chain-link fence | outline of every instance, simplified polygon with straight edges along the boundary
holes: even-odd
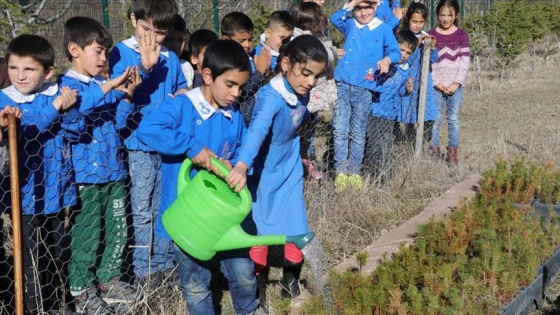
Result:
[[[147,154],[126,140],[135,128],[119,119],[119,108],[99,109],[82,115],[81,126],[69,125],[60,117],[52,118],[45,113],[26,106],[34,100],[19,102],[23,111],[18,133],[19,173],[10,175],[2,168],[0,195],[1,207],[0,225],[3,229],[0,251],[0,313],[14,314],[15,294],[13,256],[18,249],[22,252],[25,301],[25,307],[32,312],[47,313],[67,306],[75,310],[74,299],[87,289],[86,280],[69,280],[69,275],[92,274],[99,292],[89,294],[107,294],[104,290],[116,285],[150,298],[129,306],[120,302],[113,306],[123,312],[169,313],[171,309],[184,311],[184,306],[162,309],[161,300],[166,298],[167,304],[183,304],[173,271],[173,251],[168,240],[158,238],[155,215],[160,205],[159,194],[173,188],[168,178],[161,178],[161,165],[175,164],[186,156],[160,155],[154,150]],[[505,1],[459,1],[463,12],[460,26],[470,32],[471,50],[454,41],[439,49],[439,56],[432,57],[432,69],[421,68],[426,56],[424,46],[413,53],[407,65],[395,62],[384,77],[377,73],[377,62],[355,62],[344,69],[377,91],[364,89],[355,93],[353,84],[335,81],[341,77],[335,71],[338,62],[347,62],[342,53],[335,48],[344,48],[344,37],[331,26],[332,53],[340,57],[310,92],[309,121],[299,129],[300,153],[310,212],[322,206],[309,192],[315,190],[338,192],[369,187],[362,193],[388,188],[395,177],[404,183],[406,176],[401,171],[413,158],[415,151],[430,161],[446,161],[452,165],[457,162],[456,144],[444,149],[451,139],[442,139],[441,151],[433,141],[434,123],[437,134],[442,120],[452,127],[456,119],[449,110],[446,115],[440,102],[461,102],[462,93],[483,92],[485,79],[503,78],[513,67],[520,53],[498,45],[508,39],[499,29],[511,27],[497,20],[484,21],[493,5],[509,5]],[[48,39],[55,48],[57,73],[65,73],[67,61],[63,54],[62,25],[71,16],[86,16],[101,21],[109,29],[115,43],[130,37],[133,30],[126,16],[130,1],[88,1],[54,0],[44,1],[41,9],[29,2],[21,3],[30,15],[19,23],[33,19],[33,32]],[[246,12],[255,22],[254,47],[270,13],[291,7],[293,1],[200,1],[179,1],[179,11],[186,21],[189,33],[201,28],[218,30],[221,18],[230,11]],[[434,64],[447,48],[471,62],[469,84],[456,85],[448,94],[441,88],[435,91],[433,86],[448,79],[432,73]],[[555,29],[518,45],[531,48],[529,54],[536,62],[559,51]],[[22,187],[18,202],[22,208],[21,229],[23,237],[20,249],[14,248],[11,211],[11,181]],[[347,1],[338,0],[325,4],[324,10],[329,16]],[[3,134],[0,150],[0,164],[7,160],[7,134]],[[430,13],[426,29],[433,25],[435,1],[423,1]],[[8,92],[1,94],[0,107],[12,101]],[[246,90],[257,90],[274,76],[269,77]],[[328,242],[333,253],[345,246],[332,245],[334,239]],[[21,25],[12,23],[10,30],[27,30]],[[524,5],[558,5],[549,1],[544,4],[534,1]],[[362,176],[341,178],[340,173]],[[136,263],[146,260],[142,271]],[[163,289],[162,283],[168,283],[175,287]],[[81,269],[90,262],[97,267]],[[416,133],[420,126],[424,133],[417,137]],[[454,130],[441,134],[452,137]],[[374,206],[383,206],[381,197]],[[310,222],[311,226],[318,227],[319,222]],[[154,297],[156,290],[163,294]]]

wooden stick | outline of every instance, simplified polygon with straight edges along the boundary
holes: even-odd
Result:
[[[10,167],[11,200],[12,212],[13,259],[14,269],[15,303],[15,315],[24,315],[23,270],[21,232],[21,205],[20,200],[21,196],[19,182],[19,174],[17,123],[16,118],[14,114],[8,114],[8,132]]]

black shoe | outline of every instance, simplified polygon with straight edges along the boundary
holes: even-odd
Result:
[[[267,311],[267,306],[266,308],[267,302],[266,291],[269,272],[269,268],[265,267],[257,277],[257,291],[258,301],[261,309],[262,308],[266,313]]]
[[[282,289],[281,295],[283,299],[289,299],[294,298],[300,295],[299,280],[303,262],[298,264],[288,263],[289,265],[283,267],[283,276],[280,282]]]

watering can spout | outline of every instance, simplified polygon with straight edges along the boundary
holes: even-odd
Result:
[[[301,249],[306,245],[315,237],[315,233],[313,231],[307,232],[309,233],[293,236],[287,236],[286,238],[286,242],[288,243],[292,243],[301,250]]]
[[[230,228],[214,246],[214,251],[219,251],[264,245],[282,245],[288,243],[292,243],[301,249],[314,238],[315,234],[312,232],[305,234],[295,236],[275,235],[262,235],[256,236],[247,234],[239,225]]]

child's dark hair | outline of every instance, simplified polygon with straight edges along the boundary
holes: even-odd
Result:
[[[235,70],[242,72],[246,71],[250,73],[251,71],[251,66],[249,58],[247,54],[241,45],[235,41],[225,39],[227,40],[220,40],[209,45],[205,51],[202,69],[206,68],[210,69],[212,78],[215,79],[226,71]]]
[[[72,56],[68,50],[68,45],[73,42],[77,44],[82,49],[96,42],[108,50],[113,44],[112,36],[102,24],[96,20],[88,17],[72,17],[65,22],[64,26],[63,49],[66,56],[71,62]]]
[[[405,44],[413,51],[418,47],[418,39],[414,33],[415,32],[413,32],[409,30],[400,30],[396,35],[397,42],[400,44],[404,43]]]
[[[298,63],[305,64],[309,59],[319,63],[325,63],[325,70],[328,65],[328,54],[324,46],[319,39],[312,35],[304,34],[291,39],[292,38],[285,38],[280,49],[280,54],[278,57],[278,63],[274,71],[278,74],[281,70],[281,60],[285,57],[287,57],[291,65]]]
[[[175,17],[175,21],[171,29],[178,31],[186,35],[187,33],[186,21],[185,20],[181,15],[177,14]]]
[[[314,34],[322,31],[323,27],[324,15],[322,11],[320,6],[314,2],[301,2],[293,5],[290,10],[290,13],[293,19],[294,26],[301,29],[310,31]]]
[[[187,48],[190,54],[196,56],[206,47],[215,42],[219,41],[219,38],[217,34],[211,30],[205,29],[201,29],[194,32],[191,36],[189,40]]]
[[[425,5],[420,2],[413,2],[408,6],[406,14],[403,20],[403,29],[409,30],[409,26],[410,18],[411,18],[413,14],[420,14],[424,20],[425,21],[429,20],[428,19],[428,11]]]
[[[229,13],[224,16],[221,22],[221,35],[230,38],[236,34],[234,33],[253,32],[254,30],[254,25],[250,17],[245,14],[241,12],[234,11]]]
[[[41,65],[45,70],[54,66],[55,57],[55,53],[54,49],[47,39],[38,35],[24,34],[18,36],[9,42],[6,50],[5,57],[6,62],[9,62],[10,55],[14,55],[20,57],[30,57]]]
[[[441,12],[442,8],[447,7],[448,7],[452,8],[455,12],[456,17],[453,24],[458,27],[458,20],[460,12],[460,8],[459,4],[457,0],[440,0],[437,5],[436,8],[436,13],[438,16]]]
[[[281,27],[284,29],[289,30],[293,30],[294,28],[294,24],[293,19],[291,15],[288,11],[282,10],[278,10],[280,11],[274,11],[270,16],[266,25],[267,28],[277,27]]]
[[[163,30],[169,30],[174,26],[175,20],[178,13],[178,8],[176,0],[133,0],[129,8],[127,15],[130,20],[132,14],[134,14],[136,20],[146,20],[151,19],[155,28]]]

